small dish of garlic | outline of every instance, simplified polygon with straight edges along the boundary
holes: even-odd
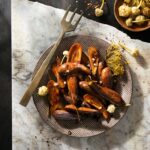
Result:
[[[114,11],[115,17],[119,24],[126,29],[137,32],[138,31],[142,31],[150,28],[150,1],[146,0],[115,0],[114,9]]]

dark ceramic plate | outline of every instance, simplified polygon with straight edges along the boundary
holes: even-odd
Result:
[[[127,110],[127,106],[124,110],[120,109],[111,119],[109,123],[100,119],[98,120],[94,118],[87,118],[82,121],[83,122],[77,123],[72,122],[68,121],[63,122],[57,122],[52,116],[50,119],[48,115],[49,111],[49,105],[47,97],[42,97],[38,96],[37,91],[38,93],[38,88],[37,88],[33,95],[33,99],[36,107],[39,113],[42,118],[47,124],[55,129],[60,132],[67,135],[78,137],[84,137],[93,136],[102,133],[107,130],[111,128],[117,123],[118,123],[120,119],[124,116]],[[106,49],[107,49],[109,45],[110,44],[105,41],[101,39],[95,37],[80,35],[74,35],[76,36],[72,36],[64,38],[58,48],[58,54],[61,58],[63,51],[67,49],[68,50],[73,43],[78,42],[83,46],[83,50],[86,54],[87,52],[87,48],[90,46],[94,46],[99,50],[102,57],[105,58]],[[132,91],[132,81],[130,71],[128,66],[125,66],[125,75],[116,83],[115,90],[119,92],[126,103],[130,103]],[[49,68],[48,68],[43,77],[39,85],[39,86],[46,85],[50,76],[52,79],[53,77],[51,73],[51,66],[50,68],[52,62],[50,62]],[[44,53],[39,60],[35,69],[34,72],[35,73],[43,61],[47,54],[51,49],[50,47],[48,50],[44,52]]]

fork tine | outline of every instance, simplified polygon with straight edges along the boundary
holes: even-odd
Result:
[[[70,18],[69,22],[71,22],[73,19],[77,10],[77,8],[76,8],[73,13],[71,17]]]
[[[79,18],[75,24],[74,27],[76,28],[83,15],[83,12],[82,12]]]
[[[62,20],[66,19],[66,18],[71,7],[71,5],[69,5],[64,15]]]

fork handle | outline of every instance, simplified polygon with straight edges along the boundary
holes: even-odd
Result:
[[[56,51],[56,50],[60,43],[65,33],[64,31],[63,31],[58,39],[58,40],[51,50],[50,51],[40,67],[36,73],[32,81],[31,82],[31,83],[25,92],[20,102],[21,105],[26,106],[27,106],[28,103],[33,93],[39,84],[39,82],[40,82],[43,75],[48,66],[50,61],[54,55]]]

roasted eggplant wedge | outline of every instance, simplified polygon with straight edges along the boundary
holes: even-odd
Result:
[[[93,96],[88,94],[85,94],[83,97],[85,102],[89,103],[91,105],[97,109],[99,110],[99,111],[102,115],[105,120],[109,121],[110,117],[110,116],[103,104],[99,101],[101,100],[99,100]]]
[[[72,103],[75,104],[76,104],[78,96],[77,97],[78,93],[78,80],[76,76],[74,75],[70,75],[72,76],[68,76],[67,80],[67,84],[69,93],[68,93],[70,96],[72,100]]]
[[[50,105],[50,115],[57,109],[62,109],[63,107],[61,100],[60,93],[58,86],[56,86],[56,82],[52,80],[51,79],[48,83],[48,85],[47,85],[49,93],[48,92],[49,96],[48,97]]]
[[[73,74],[69,75],[67,77],[67,84],[69,93],[68,93],[70,96],[73,102],[73,104],[76,104],[77,100],[78,88],[78,82],[77,75]],[[81,44],[77,43],[76,43],[72,45],[69,51],[67,62],[75,63],[80,64],[82,55],[82,48]]]
[[[61,66],[61,61],[59,57],[57,57],[56,60],[52,65],[52,71],[56,78],[60,88],[64,88],[65,86],[65,82],[61,77],[58,72],[58,67]]]
[[[82,107],[91,108],[90,104],[86,103],[88,102],[83,101],[81,105]]]
[[[102,71],[104,67],[104,62],[99,62],[98,67],[98,76],[99,80],[101,77]]]
[[[66,102],[70,104],[73,104],[73,100],[72,99],[69,95],[65,94],[63,95]]]
[[[77,121],[78,119],[76,115],[71,113],[67,111],[62,109],[63,110],[59,109],[61,110],[55,110],[52,115],[53,115],[53,116],[56,120],[60,120],[73,121]]]
[[[98,110],[91,108],[83,107],[79,107],[78,110],[79,113],[82,114],[93,115],[91,116],[96,115],[100,115],[100,112]]]
[[[90,65],[92,71],[92,75],[94,75],[95,76],[97,72],[98,65],[100,57],[98,50],[94,47],[89,47],[88,50],[88,54]]]
[[[109,67],[105,67],[102,71],[101,73],[101,77],[102,85],[105,87],[112,88],[113,80],[113,76],[111,71]]]
[[[70,112],[74,112],[78,111],[80,115],[81,114],[85,114],[94,115],[98,115],[101,113],[97,110],[92,108],[82,107],[77,108],[73,105],[69,104],[71,105],[67,105],[65,106],[65,110],[66,110]]]
[[[121,97],[120,94],[113,90],[109,88],[100,86],[97,84],[93,82],[89,82],[89,86],[98,94],[100,94],[98,95],[105,99],[109,101],[109,102],[114,104],[118,106],[124,106],[125,104],[125,103]]]
[[[106,101],[98,94],[89,86],[89,82],[85,81],[80,81],[79,84],[80,88],[84,90],[85,91],[87,91],[85,92],[99,99],[100,101],[101,99],[101,102],[105,105],[106,105]]]
[[[82,64],[86,65],[85,66],[89,65],[89,59],[86,53],[84,52],[82,52],[81,63]]]
[[[79,84],[80,88],[84,90],[88,93],[93,95],[94,93],[92,89],[90,87],[87,81],[80,81]]]
[[[82,52],[82,47],[80,43],[77,43],[73,44],[69,50],[69,53],[67,58],[67,62],[73,62],[80,63],[81,62]]]
[[[65,63],[61,65],[58,69],[58,73],[61,75],[68,75],[73,74],[84,73],[88,75],[92,74],[91,73],[90,69],[89,69],[85,66],[83,64],[73,63],[67,62],[69,63]]]

